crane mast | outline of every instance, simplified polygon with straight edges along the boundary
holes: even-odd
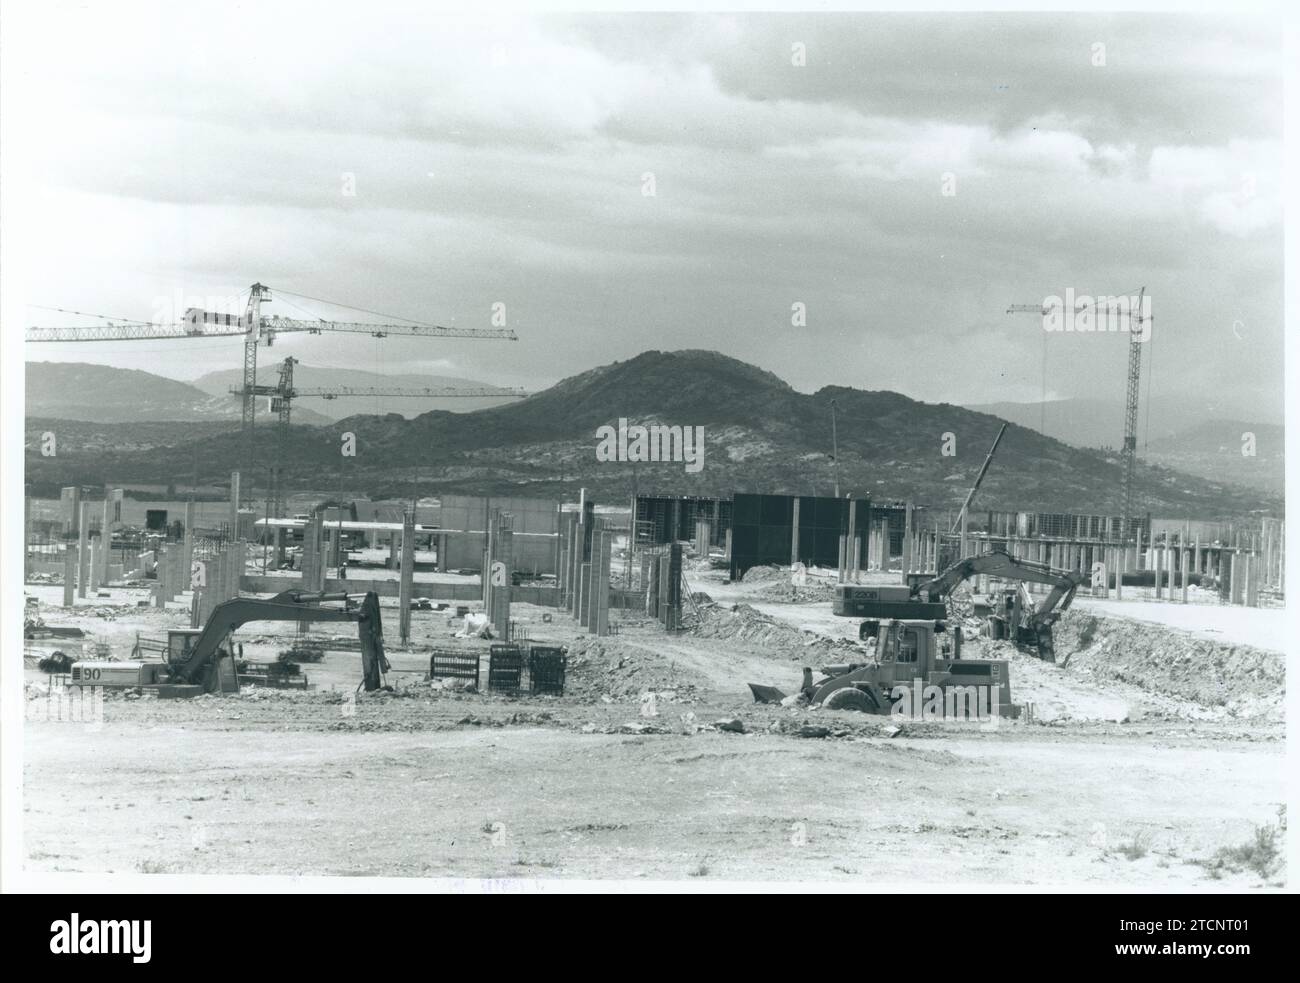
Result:
[[[1145,291],[1143,286],[1138,296],[1138,310],[1130,313],[1130,331],[1123,453],[1123,536],[1126,541],[1132,532],[1133,508],[1133,484],[1135,472],[1137,439],[1136,435],[1139,399],[1143,334],[1142,329],[1143,320],[1142,309]]]
[[[1093,305],[1079,304],[1076,313],[1093,306],[1095,313],[1128,318],[1130,335],[1128,350],[1123,442],[1121,456],[1122,479],[1121,494],[1122,522],[1122,536],[1126,541],[1133,533],[1133,503],[1137,440],[1136,436],[1140,391],[1142,345],[1146,339],[1144,325],[1153,318],[1144,313],[1145,290],[1145,285],[1139,289],[1135,308],[1126,309],[1122,306],[1103,310]],[[1036,313],[1046,317],[1055,312],[1046,305],[1012,304],[1007,309],[1007,313]]]

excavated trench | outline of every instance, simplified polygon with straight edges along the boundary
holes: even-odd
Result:
[[[1244,645],[1207,639],[1179,629],[1122,617],[1099,615],[1075,609],[1065,613],[1055,627],[1056,668],[1066,677],[1086,677],[1102,686],[1109,681],[1128,684],[1154,695],[1189,702],[1232,718],[1282,720],[1285,696],[1285,656],[1281,653]]]

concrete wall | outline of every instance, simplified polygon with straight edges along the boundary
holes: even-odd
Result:
[[[453,496],[442,496],[438,523],[442,529],[482,532],[487,528],[487,522],[494,510],[513,515],[513,530],[515,534],[556,534],[559,502],[555,500],[506,496]]]
[[[147,501],[123,497],[121,504],[121,525],[144,528],[147,510],[159,509],[167,511],[167,522],[184,521],[187,502],[180,500],[165,500]],[[229,521],[230,507],[228,502],[195,502],[196,525],[203,528],[215,528]],[[65,517],[59,499],[32,499],[32,519],[61,520]],[[98,500],[91,498],[90,526],[93,531],[99,529],[102,517],[102,494]]]
[[[556,535],[522,534],[516,532],[513,536],[513,553],[512,570],[532,575],[556,573]],[[434,534],[435,543],[445,535],[446,556],[439,558],[440,568],[446,571],[461,569],[481,569],[485,544],[485,534],[478,532],[459,532],[445,531]]]
[[[446,556],[438,559],[443,570],[480,569],[487,544],[487,526],[493,512],[509,513],[512,517],[514,559],[511,569],[530,574],[555,574],[558,530],[558,502],[554,500],[508,496],[442,496],[438,522],[440,528],[434,539],[446,536]]]

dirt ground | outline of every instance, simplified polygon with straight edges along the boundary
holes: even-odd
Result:
[[[1033,719],[988,723],[911,723],[841,711],[753,704],[746,682],[797,690],[801,668],[859,657],[855,622],[832,617],[827,601],[783,602],[761,582],[728,585],[713,571],[695,570],[690,585],[714,599],[701,631],[669,636],[644,617],[614,615],[620,633],[602,640],[581,634],[566,616],[523,604],[512,609],[534,640],[569,645],[570,682],[563,697],[513,697],[443,688],[423,680],[429,644],[488,645],[455,639],[446,613],[415,611],[412,651],[391,650],[393,693],[357,694],[359,656],[340,649],[305,667],[311,691],[245,689],[240,695],[177,700],[113,693],[98,714],[59,720],[33,659],[56,647],[81,655],[63,640],[30,642],[23,812],[26,866],[41,871],[381,875],[466,878],[608,878],[838,881],[846,884],[937,883],[1084,884],[1149,889],[1276,886],[1284,876],[1259,845],[1285,826],[1285,739],[1280,700],[1268,697],[1281,673],[1281,654],[1251,651],[1248,672],[1260,691],[1247,700],[1187,681],[1197,671],[1123,656],[1150,641],[1099,611],[1069,629],[1070,661],[1051,665],[988,645],[982,654],[1012,659],[1013,700],[1034,705]],[[29,587],[47,623],[80,626],[122,658],[136,637],[185,623],[184,611],[135,608],[143,594],[123,590],[70,612],[57,607],[59,588]],[[1226,673],[1242,675],[1241,652],[1222,664],[1205,638],[1150,624],[1170,647]],[[293,641],[293,629],[263,623],[240,630],[247,658],[268,660]],[[389,639],[396,635],[396,608],[384,608]]]

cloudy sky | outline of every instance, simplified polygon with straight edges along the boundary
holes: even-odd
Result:
[[[805,391],[830,383],[897,390],[928,401],[975,402],[1055,396],[1124,397],[1125,337],[1045,335],[1037,318],[1004,311],[1066,291],[1118,294],[1146,286],[1154,301],[1153,393],[1218,399],[1255,419],[1280,417],[1282,399],[1281,36],[1275,24],[1236,17],[1044,15],[589,15],[455,19],[371,3],[332,10],[171,4],[154,8],[44,3],[9,38],[25,97],[38,98],[24,138],[34,181],[23,203],[40,226],[24,256],[25,302],[150,320],[190,305],[233,308],[254,279],[302,295],[437,323],[489,327],[493,303],[502,303],[519,343],[283,337],[266,359],[294,353],[306,363],[457,375],[534,386],[651,348],[713,348],[774,371]],[[27,358],[100,361],[185,378],[241,364],[238,341],[210,340],[27,347]],[[275,312],[335,316],[342,311],[284,294]],[[79,319],[28,306],[28,324],[81,324]],[[794,304],[806,305],[806,324],[791,323]]]

